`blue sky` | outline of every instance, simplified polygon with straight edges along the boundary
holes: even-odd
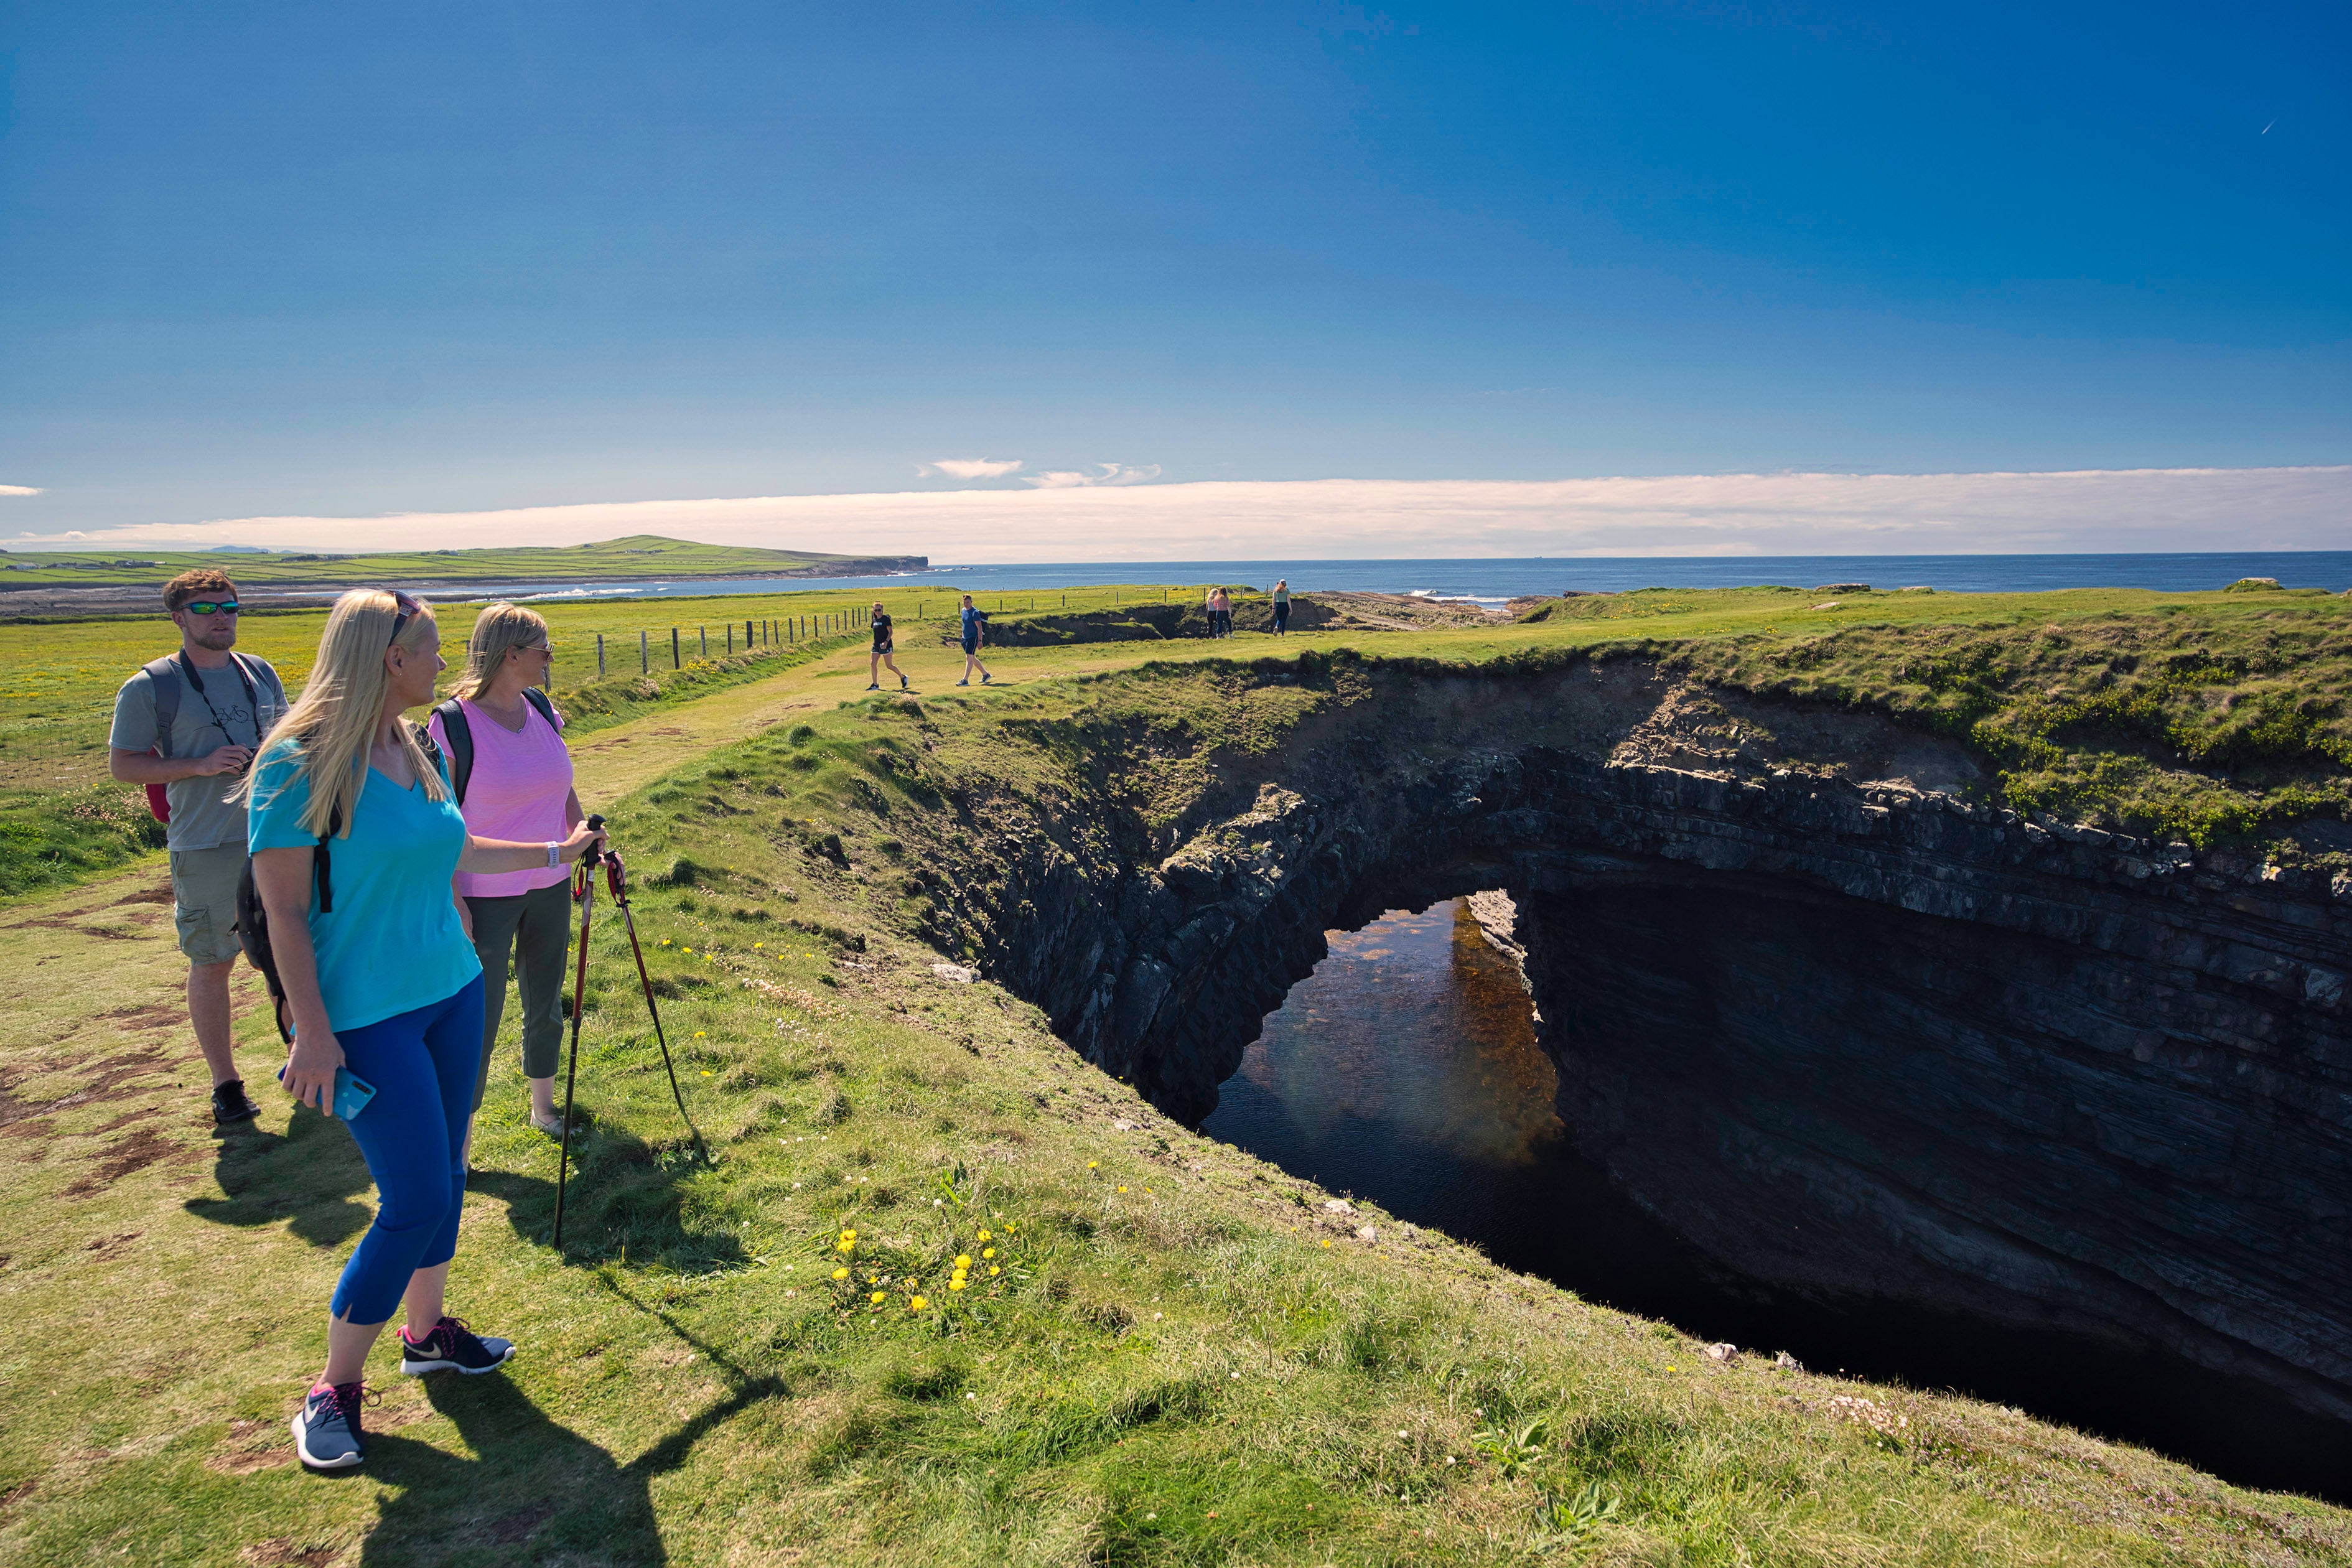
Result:
[[[1391,5],[16,5],[0,43],[0,537],[268,516],[342,517],[655,500],[961,488],[939,459],[1021,460],[997,489],[1050,472],[1181,481],[1536,479],[1805,470],[1875,473],[2345,464],[2352,444],[2352,12],[2342,6]]]

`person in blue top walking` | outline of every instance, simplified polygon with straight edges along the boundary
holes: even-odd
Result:
[[[529,844],[470,837],[444,766],[403,713],[432,701],[444,662],[430,606],[405,595],[361,588],[337,600],[304,692],[262,742],[246,793],[252,868],[296,1037],[281,1079],[297,1100],[332,1113],[339,1068],[374,1091],[347,1123],[378,1187],[380,1210],[343,1270],[331,1300],[327,1363],[291,1424],[300,1460],[316,1468],[349,1468],[365,1458],[359,1414],[365,1360],[397,1303],[405,1302],[401,1372],[490,1372],[514,1352],[510,1341],[478,1335],[444,1309],[466,1184],[461,1151],[485,1041],[483,971],[460,915],[454,874],[508,872],[574,861],[601,837],[583,823],[562,841]],[[320,910],[318,849],[330,840],[331,910]]]
[[[984,637],[984,629],[990,616],[975,606],[971,595],[962,595],[961,612],[961,646],[966,661],[963,678],[955,684],[968,687],[972,670],[979,669],[983,686],[991,683],[992,676],[977,654]]]

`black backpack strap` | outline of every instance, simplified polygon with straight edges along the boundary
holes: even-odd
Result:
[[[173,755],[171,737],[179,706],[183,688],[175,656],[167,656],[143,665],[143,671],[151,679],[157,731],[156,754],[168,758]]]
[[[436,772],[446,774],[449,771],[447,760],[425,726],[418,725],[415,727],[415,738],[428,763]],[[446,780],[455,787],[455,779]]]
[[[547,722],[551,729],[560,732],[562,728],[548,695],[538,687],[525,687],[523,692],[524,697]]]
[[[437,705],[433,711],[442,719],[450,751],[448,758],[450,782],[459,806],[463,807],[474,760],[474,748],[469,721],[464,712],[461,700],[452,698]],[[436,759],[441,756],[429,734],[420,731],[420,741]]]

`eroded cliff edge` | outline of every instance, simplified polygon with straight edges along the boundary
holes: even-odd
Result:
[[[1800,1294],[1932,1305],[2165,1350],[2275,1388],[2310,1410],[2352,1420],[2352,1033],[2343,990],[2352,965],[2352,882],[2057,825],[2037,825],[1971,802],[1979,767],[1960,747],[1868,717],[1758,703],[1621,659],[1531,670],[1372,672],[1311,705],[1265,746],[1202,753],[1164,735],[1097,767],[1097,790],[1029,794],[972,783],[958,801],[976,826],[935,918],[978,949],[991,974],[1045,1008],[1066,1040],[1180,1117],[1203,1116],[1265,1013],[1324,953],[1323,933],[1394,908],[1496,887],[1510,891],[1571,1135],[1640,1204],[1738,1274]],[[1182,812],[1140,834],[1122,801],[1143,778],[1172,769],[1192,774]],[[1328,679],[1306,665],[1240,678],[1276,686]]]

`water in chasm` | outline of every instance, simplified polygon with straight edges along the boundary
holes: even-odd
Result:
[[[2009,1330],[1912,1306],[1813,1303],[1723,1273],[1638,1207],[1571,1145],[1555,1107],[1556,1071],[1537,1040],[1532,1003],[1511,960],[1490,944],[1465,899],[1417,911],[1391,910],[1356,932],[1327,932],[1329,953],[1267,1017],[1202,1130],[1330,1190],[1371,1200],[1401,1219],[1474,1242],[1499,1265],[1549,1279],[1589,1299],[1668,1321],[1695,1336],[1769,1354],[1785,1349],[1813,1369],[1965,1392],[2106,1436],[2140,1443],[2244,1484],[2298,1489],[2352,1502],[2352,1432],[2294,1409],[2272,1394],[2170,1357],[2136,1355],[2077,1338]]]

